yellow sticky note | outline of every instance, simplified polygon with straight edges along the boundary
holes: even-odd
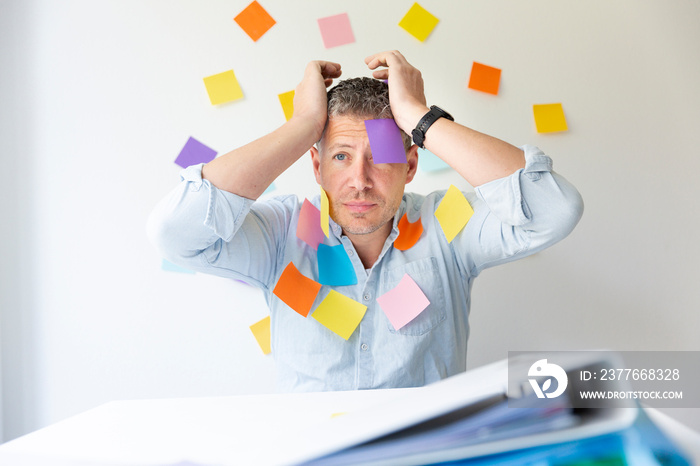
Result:
[[[295,91],[293,90],[278,95],[279,100],[281,104],[285,117],[287,121],[292,117],[293,113],[293,102]]]
[[[367,309],[367,307],[356,301],[331,289],[329,293],[326,297],[319,305],[311,316],[323,325],[346,340],[350,337],[361,321]]]
[[[540,133],[556,132],[568,130],[567,124],[562,105],[561,103],[555,103],[553,104],[549,104],[533,105],[533,110],[537,131]]]
[[[474,212],[470,204],[461,192],[452,184],[447,191],[440,204],[436,210],[435,215],[439,222],[448,241],[450,243],[468,222]]]
[[[268,316],[256,323],[250,326],[250,329],[264,354],[271,354],[271,339],[270,320],[270,316]]]
[[[321,226],[322,230],[326,237],[329,237],[329,200],[325,191],[322,187],[320,187],[321,195],[321,218],[320,216]]]
[[[401,20],[398,25],[404,29],[409,33],[422,42],[427,38],[439,22],[439,19],[437,18],[417,3],[414,3],[413,5]]]
[[[243,98],[243,93],[232,69],[224,72],[213,75],[203,78],[206,89],[212,105],[216,105],[236,100]]]

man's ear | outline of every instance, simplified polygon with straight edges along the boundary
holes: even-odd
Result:
[[[316,181],[321,186],[320,175],[320,155],[319,151],[316,146],[312,146],[310,149],[314,174]]]
[[[408,170],[407,174],[406,183],[411,182],[415,175],[417,171],[418,163],[418,146],[414,144],[410,148],[407,153]]]

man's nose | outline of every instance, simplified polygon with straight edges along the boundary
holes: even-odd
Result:
[[[369,157],[357,157],[353,162],[349,168],[351,171],[349,178],[349,183],[351,187],[359,191],[363,191],[372,188],[372,175],[373,163]]]

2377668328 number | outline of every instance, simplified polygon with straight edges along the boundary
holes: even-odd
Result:
[[[606,369],[604,368],[600,370],[600,375],[599,380],[609,381],[620,380],[648,380],[671,381],[676,381],[680,379],[679,369]]]

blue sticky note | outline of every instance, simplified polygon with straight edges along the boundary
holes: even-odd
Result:
[[[330,246],[323,244],[318,244],[317,256],[319,272],[319,283],[332,286],[345,286],[357,284],[357,278],[352,264],[347,254],[343,245]]]
[[[270,184],[262,194],[263,195],[269,194],[270,193],[276,190],[276,186],[275,186],[274,182]]]
[[[162,270],[170,272],[190,274],[195,274],[195,272],[193,271],[177,265],[170,262],[163,258],[161,266]]]
[[[448,164],[427,149],[418,148],[418,161],[420,169],[427,172],[433,172],[438,171],[447,170],[451,168]]]

